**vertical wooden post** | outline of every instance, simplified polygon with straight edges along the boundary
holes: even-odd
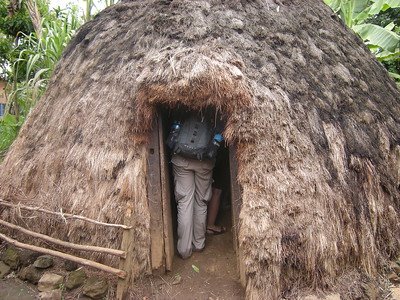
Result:
[[[240,277],[241,284],[246,287],[245,265],[244,267],[243,255],[241,249],[239,245],[239,240],[238,236],[239,232],[239,216],[242,204],[241,191],[240,187],[237,181],[238,169],[236,151],[236,144],[229,146],[230,179],[231,185],[231,197],[232,213],[233,235],[233,242],[237,260],[237,267]]]
[[[148,165],[148,174],[147,178],[149,207],[150,215],[151,252],[151,263],[153,272],[165,273],[164,239],[163,211],[162,190],[161,178],[160,157],[159,128],[159,120],[155,118],[153,125],[153,129],[149,146]]]
[[[165,150],[164,136],[164,132],[162,118],[163,117],[159,116],[159,135],[160,157],[161,182],[162,192],[163,223],[164,227],[164,236],[165,258],[165,266],[166,270],[170,271],[172,270],[172,266],[174,254],[174,250],[173,227],[172,222],[170,184],[168,160]]]
[[[137,273],[133,270],[138,267],[133,263],[134,261],[132,247],[134,243],[134,228],[128,230],[124,230],[122,240],[121,246],[121,250],[126,251],[126,258],[121,258],[120,260],[119,269],[126,271],[127,275],[124,279],[119,278],[117,286],[117,300],[123,300],[128,299],[127,293],[129,289],[130,284],[132,280],[132,274]],[[133,225],[132,219],[133,205],[131,202],[128,202],[125,212],[124,220],[124,224],[129,225]]]
[[[126,277],[123,279],[119,279],[117,286],[117,292],[116,299],[121,300],[125,300],[130,299],[127,294],[133,282],[138,276],[144,272],[149,275],[150,271],[150,267],[148,265],[144,271],[143,266],[138,263],[137,242],[136,238],[138,234],[136,225],[138,225],[137,216],[139,210],[137,203],[146,200],[145,188],[139,195],[131,195],[131,199],[127,201],[124,213],[123,224],[127,225],[132,228],[128,230],[124,230],[122,238],[121,249],[126,252],[126,259],[120,259],[119,269],[126,271]],[[144,174],[140,174],[133,184],[138,186],[136,187],[143,186],[146,182],[145,174],[147,174],[147,163],[146,158],[148,149],[143,146],[140,150],[140,160],[135,160],[133,167],[142,170]]]

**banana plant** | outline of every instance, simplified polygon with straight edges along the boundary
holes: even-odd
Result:
[[[396,8],[400,7],[400,0],[324,0],[341,18],[344,22],[360,36],[370,49],[376,56],[379,61],[391,61],[400,59],[400,35],[395,32],[395,25],[393,22],[384,27],[374,24],[369,23],[369,19],[391,8]],[[397,81],[399,77],[397,73],[397,76],[392,75]]]

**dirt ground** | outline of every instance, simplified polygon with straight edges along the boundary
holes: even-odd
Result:
[[[34,286],[30,285],[19,280],[10,278],[5,280],[0,280],[0,300],[33,300],[37,299],[38,293]]]
[[[208,236],[206,247],[204,251],[200,253],[194,253],[190,259],[183,260],[175,256],[173,266],[173,271],[167,274],[145,279],[137,285],[132,293],[132,299],[211,299],[244,299],[244,290],[239,282],[239,277],[236,268],[236,261],[232,241],[232,233],[228,232],[219,236]]]
[[[129,299],[138,299],[142,300],[153,299],[196,299],[203,300],[244,299],[244,290],[239,281],[239,277],[236,267],[236,260],[233,245],[232,233],[230,229],[230,222],[224,218],[223,225],[227,227],[228,231],[224,234],[213,236],[207,236],[206,247],[204,251],[200,253],[194,253],[190,259],[183,260],[177,256],[174,257],[173,267],[173,271],[164,274],[147,277],[142,279],[137,282],[131,292]],[[16,278],[8,278],[4,280],[0,280],[0,300],[29,300],[38,299],[38,292],[36,287],[30,284],[23,282]],[[82,297],[78,290],[64,295],[65,299],[88,299]],[[110,289],[107,299],[111,300],[115,298],[115,286]]]
[[[193,299],[204,300],[244,299],[245,295],[244,290],[239,281],[239,276],[233,244],[233,240],[231,228],[230,214],[225,212],[219,215],[219,219],[222,225],[227,228],[227,232],[220,235],[207,235],[206,244],[204,251],[200,253],[196,252],[188,259],[184,260],[175,255],[173,263],[173,271],[160,275],[146,278],[137,283],[131,294],[131,299]]]

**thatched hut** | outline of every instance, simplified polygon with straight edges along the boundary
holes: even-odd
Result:
[[[240,196],[238,236],[239,265],[243,267],[247,298],[252,299],[275,299],[288,295],[295,289],[311,288],[334,289],[347,284],[355,292],[360,278],[374,278],[399,251],[400,94],[394,83],[357,36],[347,28],[321,0],[284,1],[150,0],[146,1],[126,1],[108,8],[82,27],[65,51],[46,93],[29,117],[1,166],[0,175],[0,197],[8,201],[27,203],[114,223],[131,223],[134,227],[134,242],[131,246],[132,278],[151,271],[151,213],[148,196],[163,187],[148,187],[150,175],[148,163],[155,152],[148,147],[157,138],[155,120],[170,110],[183,106],[195,110],[213,107],[227,117],[224,134],[235,156],[238,173],[236,177]],[[78,223],[70,223],[63,227],[51,218],[42,225],[35,219],[22,219],[6,210],[2,210],[2,217],[26,224],[34,224],[44,233],[74,241],[119,247],[123,236]]]

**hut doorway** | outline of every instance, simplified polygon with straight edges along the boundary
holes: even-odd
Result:
[[[148,174],[148,192],[150,215],[151,247],[151,260],[153,273],[161,274],[167,271],[172,271],[173,267],[174,258],[176,254],[176,208],[174,194],[172,171],[172,167],[170,163],[170,158],[171,154],[164,142],[169,132],[169,126],[172,122],[170,110],[164,108],[158,109],[158,115],[153,122],[153,128],[149,145]],[[237,176],[236,149],[235,145],[231,145],[222,150],[222,157],[225,169],[223,181],[224,181],[224,188],[218,216],[218,223],[224,226],[228,229],[223,238],[231,240],[227,243],[223,245],[230,244],[234,254],[237,267],[236,271],[240,274],[240,280],[244,285],[244,270],[238,244],[238,234],[239,214],[241,206],[240,188],[236,180]],[[206,247],[212,246],[217,247],[217,236],[208,237]]]

